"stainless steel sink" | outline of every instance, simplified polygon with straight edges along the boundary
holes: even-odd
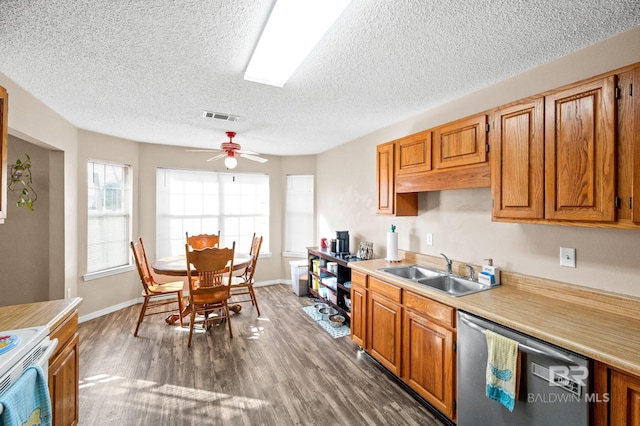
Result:
[[[416,280],[418,283],[453,296],[461,296],[486,290],[494,287],[496,287],[488,284],[484,284],[458,277],[450,276],[444,276]]]
[[[412,280],[416,280],[426,278],[438,277],[443,276],[443,272],[436,271],[423,267],[416,265],[410,265],[406,266],[402,266],[383,268],[377,270],[402,278]]]
[[[403,266],[381,268],[377,270],[427,287],[432,289],[455,297],[462,296],[486,290],[496,287],[495,285],[484,284],[469,280],[462,277],[452,275],[448,275],[444,272],[428,268],[418,265],[409,265]]]

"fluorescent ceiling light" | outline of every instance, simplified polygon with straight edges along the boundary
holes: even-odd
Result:
[[[282,87],[350,2],[352,0],[278,0],[273,9],[249,64],[244,75],[245,80],[252,81],[273,86]]]

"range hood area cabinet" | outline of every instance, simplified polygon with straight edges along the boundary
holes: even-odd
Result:
[[[1,163],[0,194],[0,224],[3,224],[7,215],[7,149],[8,131],[8,95],[6,89],[0,85],[0,159]]]
[[[490,187],[491,181],[487,139],[488,127],[487,123],[488,117],[483,113],[453,122],[394,141],[398,155],[397,165],[396,188],[396,193],[407,193],[454,189]],[[418,152],[424,152],[427,157],[424,162],[428,167],[419,162]],[[417,141],[421,141],[424,146],[419,150],[415,145]],[[412,150],[408,149],[406,145],[411,144]],[[414,161],[410,161],[412,153]]]
[[[417,216],[417,196],[418,192],[452,189],[490,187],[491,181],[487,150],[487,114],[478,115],[453,122],[436,128],[423,131],[377,146],[377,167],[378,215]]]
[[[632,95],[633,82],[640,90],[640,69],[637,65],[613,72],[496,109],[492,114],[492,174],[493,220],[610,227],[633,228],[640,224],[640,119],[640,98]]]

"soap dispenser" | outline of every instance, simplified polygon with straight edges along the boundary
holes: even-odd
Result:
[[[500,272],[499,267],[493,266],[493,258],[483,259],[487,262],[482,267],[482,271],[479,276],[479,282],[486,283],[484,284],[499,285],[500,283]]]

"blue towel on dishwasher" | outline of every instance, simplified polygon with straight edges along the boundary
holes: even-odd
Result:
[[[52,423],[51,402],[47,385],[47,381],[41,368],[36,365],[32,365],[25,370],[15,383],[11,385],[7,391],[0,395],[0,402],[3,406],[3,411],[0,417],[0,426],[50,426]]]
[[[486,397],[497,401],[506,407],[509,411],[513,411],[517,399],[518,381],[519,375],[518,342],[488,330],[486,330],[486,336],[488,355],[486,374]]]

